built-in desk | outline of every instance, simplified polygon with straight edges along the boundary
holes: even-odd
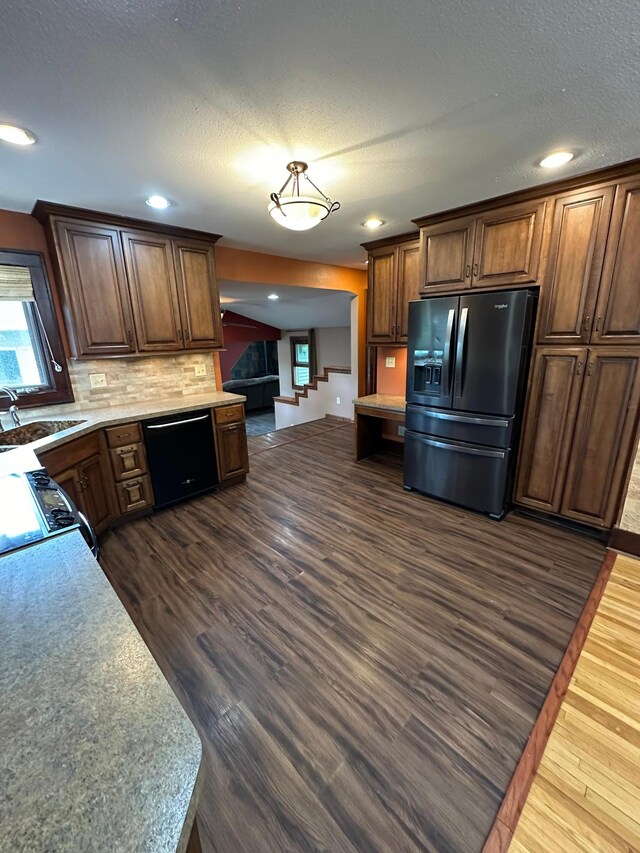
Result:
[[[374,394],[354,399],[356,432],[356,446],[355,457],[357,462],[382,449],[385,442],[390,441],[400,442],[401,438],[384,433],[384,422],[395,422],[403,426],[405,419],[405,411],[406,405],[404,397],[391,395]]]

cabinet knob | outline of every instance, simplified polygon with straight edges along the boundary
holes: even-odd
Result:
[[[586,315],[583,322],[583,328],[584,332],[589,330],[590,320],[591,320],[590,315]]]
[[[580,361],[577,362],[577,368],[576,373],[579,377],[582,373],[583,363]]]
[[[592,370],[594,366],[594,362],[589,362],[588,367],[587,375],[590,376],[592,375]]]
[[[133,342],[133,332],[130,328],[127,332],[127,337],[130,344],[134,343]]]
[[[178,338],[181,340],[183,340],[183,331],[182,329],[178,329]]]
[[[186,329],[184,333],[186,341],[190,341],[191,339],[190,332],[187,330]]]
[[[597,332],[598,331],[600,326],[601,318],[599,315],[596,319],[594,330]]]

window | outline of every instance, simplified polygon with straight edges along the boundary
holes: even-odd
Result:
[[[48,283],[41,254],[0,250],[0,386],[10,387],[18,393],[20,406],[35,406],[72,401],[73,397]],[[0,397],[0,409],[4,408],[4,400]]]
[[[294,387],[301,387],[310,382],[311,367],[310,362],[310,347],[308,335],[304,337],[292,337],[291,340],[292,383]]]

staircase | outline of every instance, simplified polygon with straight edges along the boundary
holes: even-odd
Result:
[[[283,403],[295,406],[299,406],[300,400],[308,398],[309,391],[317,391],[319,382],[328,382],[330,373],[339,374],[350,374],[352,370],[348,367],[329,366],[325,367],[322,375],[314,375],[312,382],[304,385],[302,391],[296,391],[294,397],[280,396],[273,397],[275,403]]]

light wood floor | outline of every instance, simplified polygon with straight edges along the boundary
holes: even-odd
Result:
[[[245,483],[124,525],[106,537],[100,562],[202,737],[204,777],[198,813],[205,853],[294,853],[308,851],[473,853],[481,848],[602,561],[602,544],[513,514],[501,523],[403,491],[399,461],[381,457],[354,464],[353,426],[320,421],[252,439],[251,473]]]
[[[511,853],[559,853],[640,850],[640,561],[623,556],[618,556],[545,751],[510,847]]]

